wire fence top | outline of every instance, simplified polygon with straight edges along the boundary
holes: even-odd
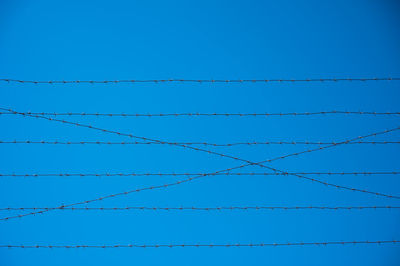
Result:
[[[396,81],[400,80],[400,77],[356,77],[354,78],[319,78],[287,79],[182,79],[178,78],[162,79],[133,79],[111,80],[30,80],[12,79],[4,78],[0,79],[0,81],[7,82],[19,83],[42,84],[82,84],[86,83],[91,84],[107,84],[130,83],[263,83],[302,82],[324,82],[353,81],[359,81],[363,82],[372,81]]]

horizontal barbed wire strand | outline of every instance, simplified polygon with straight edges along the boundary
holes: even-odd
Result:
[[[173,186],[192,181],[192,180],[207,176],[207,174],[192,177],[172,183],[149,187],[148,187],[112,194],[98,198],[70,204],[58,206],[61,208],[79,205],[101,200],[122,195],[126,195],[131,193],[138,192],[145,190],[149,190],[170,187],[168,186]],[[340,186],[332,184],[308,177],[302,176],[296,174],[295,176],[307,179],[308,180],[313,181],[330,186],[347,189],[354,191],[358,191],[388,197],[394,197],[394,196],[373,192]],[[19,215],[2,218],[0,220],[6,220],[28,216],[32,215],[39,214],[50,211],[51,210],[43,210],[41,211],[37,211]],[[250,163],[243,165],[222,170],[215,172],[216,173],[238,169],[242,168],[246,166],[254,164],[255,163]],[[314,149],[314,151],[319,150],[326,148],[332,147],[339,144],[328,146],[317,149]],[[358,137],[355,139],[365,138],[366,136]],[[285,158],[281,156],[274,159],[280,159]],[[279,171],[273,168],[275,171]],[[375,133],[371,135],[376,135]]]
[[[308,150],[301,152],[278,157],[260,162],[249,162],[246,164],[217,171],[213,173],[226,172],[252,165],[258,165],[276,172],[284,172],[284,171],[264,165],[261,163],[269,162],[305,153],[321,150],[339,145],[356,140],[387,133],[392,131],[399,130],[400,127],[388,130],[350,139],[339,143],[317,148],[317,149]],[[59,206],[59,208],[68,207],[99,201],[104,199],[146,190],[158,189],[178,185],[184,183],[206,176],[208,175],[206,174],[198,176],[192,177],[175,182],[156,186],[142,188],[118,193],[112,194],[98,198]],[[10,109],[0,108],[0,110],[4,110],[26,116],[39,118],[47,120],[65,123],[88,128],[108,133],[131,137],[137,137],[133,135],[99,128],[88,125],[42,116],[32,115],[28,115],[24,113],[20,113]],[[400,199],[400,197],[376,192],[344,186],[337,185],[301,175],[295,174],[291,174],[291,175],[314,182],[328,186],[353,191],[391,198]],[[241,161],[248,161],[243,159],[211,151],[183,145],[170,144],[174,145],[221,156]],[[32,212],[14,216],[0,218],[0,220],[6,220],[44,213],[50,210],[44,210],[42,211]],[[145,139],[153,141],[162,142],[164,141],[154,140],[146,138]],[[142,136],[137,138],[143,138]]]
[[[247,165],[257,165],[261,167],[269,169],[275,172],[287,173],[286,172],[278,169],[263,165],[263,163],[270,162],[280,159],[282,159],[293,156],[297,156],[301,154],[308,153],[340,145],[365,138],[379,135],[398,130],[400,129],[400,127],[395,128],[355,138],[330,145],[313,149],[303,151],[282,156],[276,158],[263,161],[258,163],[232,156],[221,153],[211,151],[186,145],[177,144],[160,140],[137,136],[130,134],[123,133],[116,131],[108,130],[79,123],[62,120],[54,118],[50,118],[45,116],[34,115],[30,115],[25,113],[21,113],[10,109],[0,108],[0,110],[5,110],[19,115],[32,117],[74,125],[80,127],[84,127],[107,133],[115,134],[129,137],[141,139],[147,141],[153,141],[159,143],[163,143],[190,149],[216,155],[223,157],[229,158],[247,163]],[[337,188],[347,189],[352,191],[356,191],[373,194],[385,197],[394,198],[400,198],[400,197],[390,195],[386,195],[382,193],[372,192],[360,189],[346,187],[344,186],[340,186],[304,176],[296,174],[290,174],[299,178],[306,179],[310,181],[314,181],[318,183]]]
[[[250,165],[259,165],[266,168],[273,170],[275,172],[285,172],[280,170],[262,165],[261,163],[274,161],[275,160],[282,159],[287,157],[320,150],[336,146],[342,144],[368,137],[387,133],[396,130],[400,129],[400,128],[394,128],[394,129],[382,131],[382,132],[375,133],[360,137],[323,147],[320,147],[316,149],[308,150],[299,153],[295,153],[287,155],[264,161],[260,163],[256,163],[235,157],[223,154],[184,145],[177,145],[195,150],[209,153],[242,161],[248,162],[249,163],[238,167],[234,167],[229,169],[225,169],[216,173],[223,172],[231,170],[236,169]],[[24,116],[28,116],[33,117],[70,124],[82,127],[86,127],[104,132],[109,133],[131,137],[137,137],[132,135],[104,129],[94,127],[78,123],[41,116],[33,115],[28,115],[24,113],[19,113],[9,109],[0,108],[6,110],[10,112],[14,112]],[[303,176],[297,174],[293,174],[294,176],[312,181],[332,187],[367,193],[386,197],[393,198],[398,198],[400,197],[385,194],[381,193],[373,192],[360,189],[346,187],[328,183],[316,179]],[[192,180],[199,177],[193,177],[186,180],[188,181]],[[163,141],[149,139],[152,141],[163,142]],[[206,175],[204,175],[198,176],[202,177]],[[143,138],[142,136],[137,138]],[[147,138],[144,139],[148,140]]]
[[[9,82],[21,83],[42,84],[80,84],[84,83],[95,84],[105,84],[112,83],[110,84],[123,83],[165,83],[169,82],[186,83],[268,83],[273,82],[277,83],[286,82],[326,82],[349,81],[359,81],[363,82],[370,81],[399,81],[400,78],[396,77],[375,77],[373,78],[322,78],[290,79],[175,79],[177,78],[169,79],[138,79],[116,80],[50,80],[46,81],[32,80],[25,80],[2,78],[0,81]]]
[[[242,145],[329,145],[337,143],[341,141],[333,142],[326,142],[304,141],[271,141],[259,142],[255,141],[253,142],[246,142],[224,143],[195,142],[168,142],[170,143],[188,145],[199,145],[221,147],[226,147]],[[94,145],[152,145],[156,144],[160,145],[164,145],[167,143],[147,142],[119,142],[97,141],[32,141],[28,140],[22,141],[12,140],[14,141],[0,141],[0,144],[38,144],[61,145],[83,145],[87,144]],[[400,144],[400,141],[357,141],[351,142],[345,144],[375,144],[379,145],[383,144]]]
[[[400,240],[381,240],[379,241],[341,241],[319,242],[291,242],[269,243],[249,243],[245,244],[241,243],[225,244],[128,244],[106,245],[0,245],[0,248],[27,248],[25,249],[32,248],[64,248],[68,249],[73,248],[98,248],[102,249],[109,248],[160,248],[165,247],[169,248],[178,247],[182,248],[187,247],[266,247],[289,246],[316,246],[339,245],[345,245],[368,244],[395,244],[400,243]]]
[[[400,115],[400,112],[381,112],[359,111],[337,111],[332,111],[306,112],[298,112],[276,113],[166,113],[150,114],[138,113],[134,114],[126,113],[90,113],[80,112],[82,113],[74,112],[57,113],[53,112],[24,112],[25,114],[32,115],[55,116],[93,116],[98,117],[102,116],[111,117],[164,117],[195,116],[220,116],[227,117],[231,116],[244,117],[252,116],[250,117],[260,116],[264,117],[271,116],[301,116],[324,115],[333,115],[331,114],[345,115]],[[0,115],[13,115],[16,113],[8,112],[0,112]]]
[[[156,207],[134,206],[129,206],[127,207],[68,207],[64,208],[50,207],[10,207],[0,208],[0,211],[10,211],[33,210],[61,210],[94,211],[114,211],[133,210],[170,211],[168,210],[177,211],[184,211],[188,210],[201,211],[212,211],[235,210],[353,210],[376,209],[400,209],[400,206],[233,206],[211,207]]]
[[[307,175],[342,175],[366,176],[375,175],[400,175],[400,171],[388,171],[384,172],[280,172],[275,172],[259,173],[255,172],[235,173],[46,173],[24,174],[6,174],[0,173],[0,177],[52,177],[50,176],[59,177],[84,177],[88,176],[93,177],[112,177],[117,176],[121,177],[132,176],[195,176],[199,175],[220,176],[285,176],[294,174]]]
[[[263,166],[259,163],[253,162],[233,156],[200,148],[194,147],[188,145],[171,142],[163,141],[156,139],[149,138],[145,137],[137,136],[112,130],[103,129],[103,128],[94,127],[90,125],[53,118],[37,115],[32,115],[15,111],[10,109],[0,108],[0,110],[6,110],[20,115],[53,121],[91,129],[99,131],[106,133],[115,134],[120,136],[124,136],[132,138],[135,138],[147,141],[176,146],[198,151],[204,152],[244,162],[248,163],[252,165],[260,165],[261,167],[265,167],[276,172],[285,172],[283,171],[276,171],[269,167]],[[307,150],[300,152],[294,153],[276,158],[271,160],[267,160],[264,162],[270,162],[274,160],[286,158],[292,156],[296,156],[302,154],[316,151],[348,143],[369,137],[388,133],[394,131],[399,130],[400,127],[396,127],[396,128],[366,135],[361,137],[357,137],[349,140],[343,141],[330,145],[324,147],[320,147],[313,149]]]

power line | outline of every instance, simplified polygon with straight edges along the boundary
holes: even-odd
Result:
[[[400,171],[388,171],[384,172],[256,172],[234,173],[226,172],[228,173],[40,173],[18,174],[13,173],[7,174],[0,173],[0,177],[52,177],[50,176],[59,177],[116,177],[139,176],[172,176],[176,177],[183,176],[195,176],[199,175],[222,176],[284,176],[296,174],[303,175],[329,175],[327,176],[338,175],[342,176],[345,175],[363,176],[380,175],[400,175]]]
[[[226,172],[252,165],[257,165],[271,170],[275,172],[286,172],[281,170],[261,164],[272,161],[306,153],[322,150],[353,141],[356,141],[364,138],[388,133],[400,129],[400,127],[380,132],[374,133],[351,139],[332,145],[321,147],[315,149],[286,155],[260,162],[253,162],[233,156],[197,148],[191,146],[171,144],[172,145],[178,146],[221,156],[237,160],[246,162],[246,164],[217,171],[213,173]],[[145,190],[164,188],[177,185],[184,183],[209,175],[209,174],[202,175],[191,177],[186,179],[171,183],[156,186],[148,187],[112,194],[94,199],[60,206],[59,208],[69,207],[102,200],[108,198],[124,195]],[[25,116],[34,117],[51,121],[54,121],[92,129],[108,133],[124,136],[143,139],[158,142],[165,142],[163,141],[150,139],[142,137],[138,137],[133,135],[91,126],[59,119],[44,117],[46,116],[29,115],[17,112],[10,109],[0,108],[0,110],[4,110]],[[338,185],[326,182],[313,178],[302,175],[294,174],[289,174],[299,178],[304,179],[331,187],[364,193],[391,198],[400,199],[400,197],[397,196],[350,187]],[[43,213],[50,210],[41,210],[43,211],[32,212],[19,215],[2,218],[0,220],[7,220],[15,218],[21,218],[27,216]]]
[[[197,142],[170,142],[170,143],[186,145],[199,145],[219,147],[226,147],[242,145],[307,145],[331,145],[337,143],[341,141],[332,142],[310,141],[264,141],[266,142],[258,141],[252,142],[246,142],[224,143]],[[94,145],[158,145],[164,145],[167,143],[147,142],[119,142],[97,141],[35,141],[27,140],[19,141],[15,140],[9,141],[1,141],[0,139],[0,144],[38,144],[61,145],[83,145],[87,144]],[[345,144],[370,144],[374,145],[395,144],[400,144],[400,141],[353,141]]]
[[[185,247],[266,247],[289,246],[319,246],[336,245],[340,245],[373,244],[395,244],[400,243],[400,240],[383,240],[381,241],[341,241],[319,242],[292,242],[270,243],[249,243],[245,244],[241,243],[225,244],[127,244],[105,245],[0,245],[0,248],[20,248],[25,249],[46,248],[64,248],[68,249],[73,248],[97,248],[101,249],[110,248],[161,248],[165,247],[169,248],[178,247],[184,248]]]
[[[209,211],[242,210],[355,210],[378,209],[400,209],[400,206],[233,206],[211,207],[156,207],[134,206],[130,206],[126,207],[67,207],[63,208],[53,207],[12,207],[0,208],[0,211],[13,211],[36,210],[56,210],[99,211],[114,211],[135,210],[166,211]]]
[[[50,112],[24,112],[25,114],[30,115],[58,116],[84,116],[107,117],[174,117],[187,116],[191,117],[198,116],[219,116],[228,117],[232,116],[241,117],[252,117],[285,116],[302,116],[325,115],[377,115],[381,116],[392,115],[400,115],[400,112],[381,112],[359,111],[340,111],[334,110],[332,111],[306,112],[297,112],[275,113],[159,113],[155,114],[135,113],[136,114],[128,113],[101,113],[69,112],[62,113]],[[11,112],[0,112],[0,115],[15,115],[15,113]]]
[[[18,83],[45,84],[82,84],[86,83],[91,84],[106,84],[129,83],[196,83],[262,83],[275,83],[290,82],[288,83],[297,82],[327,82],[350,81],[359,81],[363,82],[372,81],[396,81],[400,80],[400,78],[394,77],[377,77],[375,78],[318,78],[309,79],[311,78],[301,79],[145,79],[113,80],[50,80],[46,81],[32,80],[28,80],[10,79],[4,78],[0,79],[0,81]]]

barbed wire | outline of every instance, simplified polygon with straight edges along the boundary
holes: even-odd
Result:
[[[176,177],[181,176],[195,176],[199,175],[220,176],[285,176],[294,174],[307,175],[342,175],[366,176],[375,175],[400,175],[400,171],[386,171],[384,172],[261,172],[263,173],[256,172],[234,173],[172,173],[46,173],[14,174],[16,173],[6,174],[0,173],[0,177],[49,177],[53,176],[56,177],[110,177],[145,176],[172,176]]]
[[[259,163],[255,163],[248,160],[218,152],[208,150],[183,144],[179,144],[172,142],[163,141],[156,139],[149,138],[140,136],[136,136],[132,134],[124,133],[118,131],[110,130],[92,126],[90,125],[53,118],[50,118],[45,116],[28,114],[14,111],[10,109],[0,108],[0,110],[6,110],[10,112],[24,116],[32,117],[46,120],[59,122],[76,126],[81,127],[87,128],[106,133],[115,134],[120,136],[124,136],[132,138],[140,139],[146,141],[154,142],[164,144],[181,147],[210,154],[213,154],[218,156],[232,159],[248,163],[252,165],[259,165],[262,167],[266,167]],[[369,137],[388,133],[394,131],[399,130],[400,126],[392,129],[359,137],[354,138],[350,140],[344,141],[330,145],[326,146],[295,153],[278,157],[273,159],[267,160],[264,162],[268,162],[293,156],[297,156],[301,154],[308,153],[316,151],[321,150],[343,144]],[[267,168],[271,170],[274,168]],[[275,170],[272,171],[276,172]]]
[[[263,142],[257,141],[252,142],[246,142],[224,143],[197,142],[168,142],[173,144],[194,145],[199,145],[219,147],[228,147],[242,145],[329,145],[338,143],[340,141],[334,142],[296,141],[267,141]],[[152,145],[156,144],[160,145],[164,145],[167,143],[147,142],[120,142],[98,141],[35,141],[27,140],[19,141],[15,140],[9,141],[1,141],[0,139],[0,144],[38,144],[61,145],[83,145],[87,144],[94,145]],[[351,142],[345,144],[370,144],[374,145],[389,144],[400,144],[400,141],[357,141]]]
[[[241,243],[227,244],[128,244],[106,245],[0,245],[0,248],[21,248],[25,249],[32,248],[64,248],[68,249],[73,248],[97,248],[101,249],[110,248],[161,248],[166,247],[170,248],[179,247],[185,248],[183,247],[266,247],[289,246],[319,246],[336,245],[377,244],[395,244],[400,243],[400,240],[382,240],[378,241],[341,241],[319,242],[292,242],[270,243],[249,243],[245,244]]]
[[[80,127],[88,128],[106,133],[114,134],[143,140],[153,142],[186,148],[197,151],[205,152],[211,154],[217,155],[223,157],[232,159],[248,163],[252,165],[259,165],[262,167],[266,167],[259,163],[255,163],[248,160],[233,156],[218,152],[203,149],[183,144],[179,144],[172,142],[163,141],[156,139],[149,138],[145,137],[132,135],[133,134],[124,133],[117,131],[94,127],[90,125],[53,118],[45,117],[47,116],[34,115],[18,112],[16,112],[10,109],[0,108],[0,110],[6,110],[10,112],[24,116],[34,117],[36,118],[59,122],[68,124]],[[289,154],[272,159],[264,161],[268,162],[293,156],[297,156],[301,154],[308,153],[348,143],[369,137],[388,133],[394,131],[399,130],[400,126],[395,128],[391,129],[380,132],[374,133],[360,137],[357,137],[349,140],[336,143],[326,146],[295,153]],[[268,168],[271,170],[273,168]]]
[[[337,143],[331,145],[310,150],[306,150],[302,152],[294,153],[278,157],[264,161],[262,162],[269,162],[289,157],[289,156],[293,156],[325,149],[328,148],[365,138],[378,135],[383,134],[400,129],[400,127],[392,129],[359,137]],[[30,115],[23,113],[19,113],[14,111],[10,109],[5,109],[5,110],[19,114],[24,116],[28,116],[45,119],[47,120],[60,122],[70,124],[81,127],[91,128],[92,129],[97,130],[108,133],[143,139],[142,137],[138,137],[131,134],[127,134],[115,131],[108,130],[78,123],[53,118],[49,118],[44,116]],[[221,156],[226,157],[237,160],[247,162],[247,165],[252,165],[256,164],[261,166],[261,164],[252,162],[236,157],[224,154],[202,149],[197,148],[185,145],[177,145],[173,143],[156,140],[145,138],[145,140],[149,140],[154,141],[160,143],[164,143],[172,145],[181,146],[185,148],[188,148]],[[275,172],[280,172],[285,173],[285,171],[281,171],[274,168],[263,166]],[[235,167],[230,169],[236,169]],[[309,178],[303,177],[307,179]],[[0,108],[1,109],[5,108]]]
[[[233,206],[211,207],[156,207],[134,206],[130,206],[126,207],[67,207],[63,208],[53,207],[12,207],[0,208],[0,211],[12,211],[35,210],[60,210],[95,211],[115,211],[132,210],[171,211],[184,211],[188,210],[201,211],[213,211],[236,210],[315,210],[353,210],[376,209],[400,209],[400,206],[332,206],[266,206]]]
[[[5,221],[11,219],[20,218],[33,215],[40,214],[50,211],[60,209],[81,205],[104,200],[104,199],[117,197],[123,195],[127,195],[133,193],[141,192],[141,191],[158,189],[165,188],[178,185],[192,181],[203,177],[209,175],[209,174],[202,175],[191,177],[174,182],[160,185],[156,186],[146,187],[135,189],[127,191],[111,194],[97,198],[80,202],[73,203],[59,206],[52,209],[41,210],[18,215],[5,217],[0,219]],[[382,196],[392,198],[400,198],[400,197],[374,192],[352,188],[345,187],[332,184],[328,183],[318,180],[311,178],[303,177],[311,181],[318,182],[318,183],[327,184],[331,186],[335,186],[338,188],[344,188],[349,190],[362,192]],[[245,167],[248,165],[245,164],[238,166],[227,169],[220,170],[214,173],[218,173],[228,171]]]
[[[282,156],[260,162],[253,162],[233,156],[193,147],[185,145],[175,145],[198,151],[206,152],[212,154],[247,162],[247,163],[239,166],[221,170],[214,172],[215,173],[226,172],[252,165],[257,165],[271,170],[275,172],[286,172],[281,170],[263,165],[262,163],[269,162],[305,153],[317,151],[332,147],[353,141],[394,131],[400,129],[400,127],[350,139],[336,144],[305,151]],[[59,206],[59,208],[70,207],[102,200],[108,198],[124,195],[145,190],[164,188],[177,185],[191,181],[209,175],[207,174],[192,177],[175,182],[156,186],[148,187],[112,194],[94,199]],[[400,199],[399,196],[390,195],[382,193],[369,191],[367,190],[333,184],[313,178],[302,175],[294,174],[289,174],[299,178],[340,189],[342,189],[375,195],[389,198]],[[0,110],[4,110],[26,116],[39,118],[47,120],[65,123],[96,130],[108,133],[131,137],[136,137],[133,135],[105,129],[95,127],[78,123],[43,116],[33,115],[28,115],[24,113],[20,113],[10,109],[0,108]],[[41,211],[33,212],[1,218],[0,220],[6,220],[44,213],[50,210],[43,210]],[[137,137],[143,139],[159,142],[164,142],[159,140],[154,140],[142,137]]]
[[[44,84],[82,84],[86,83],[93,84],[106,84],[129,83],[196,83],[267,83],[298,82],[327,82],[350,81],[360,81],[364,82],[371,81],[396,81],[400,80],[400,78],[394,77],[377,77],[373,78],[320,78],[292,79],[175,79],[140,79],[118,80],[50,80],[46,81],[32,80],[25,80],[2,78],[0,81],[8,82],[21,83]]]
[[[252,117],[285,116],[302,116],[325,115],[330,115],[334,114],[343,115],[377,115],[381,116],[386,115],[400,115],[400,112],[381,112],[359,111],[340,111],[335,110],[331,111],[307,112],[298,112],[276,113],[166,113],[150,114],[138,113],[134,114],[128,113],[90,113],[80,112],[82,113],[74,112],[57,113],[55,112],[23,112],[26,114],[31,115],[54,116],[77,116],[114,117],[162,117],[199,116],[219,116],[228,117],[232,116],[241,117],[246,117],[250,116]],[[0,115],[15,115],[15,113],[9,112],[0,112]]]

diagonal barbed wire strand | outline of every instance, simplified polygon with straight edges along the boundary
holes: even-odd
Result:
[[[6,110],[12,112],[19,115],[31,117],[53,121],[91,129],[107,133],[139,139],[152,142],[164,144],[181,147],[197,151],[199,151],[220,156],[248,163],[252,165],[260,165],[260,163],[257,163],[237,157],[225,154],[204,149],[184,144],[180,144],[173,142],[169,142],[140,136],[136,136],[132,134],[124,133],[112,130],[105,129],[85,124],[63,120],[55,118],[50,118],[45,116],[35,115],[28,114],[14,111],[10,109],[0,108],[0,110]],[[312,152],[347,143],[369,137],[388,133],[394,131],[399,130],[400,126],[392,129],[370,134],[362,137],[357,137],[347,141],[343,141],[326,146],[313,149],[306,150],[301,152],[294,153],[265,161],[266,162],[270,162],[278,159],[282,159],[287,157],[300,155],[300,154]],[[268,168],[271,170],[273,168]]]
[[[357,176],[385,175],[400,175],[400,171],[387,171],[383,172],[281,172],[254,172],[234,173],[230,172],[222,173],[215,173],[217,174],[211,172],[207,173],[32,173],[26,174],[4,173],[0,173],[0,177],[55,177],[107,177],[148,176],[171,176],[175,177],[184,176],[195,176],[199,175],[220,176],[285,176],[294,174],[305,175],[324,175],[331,176],[335,175],[344,176],[352,175]]]
[[[55,116],[83,116],[106,117],[179,117],[184,116],[191,117],[202,116],[215,117],[219,116],[226,117],[257,117],[280,116],[303,116],[326,115],[366,115],[383,116],[400,115],[400,112],[385,112],[363,111],[344,111],[335,110],[331,111],[305,112],[297,112],[275,113],[156,113],[152,114],[140,113],[96,113],[74,112],[66,112],[62,113],[50,112],[23,112],[30,115]],[[0,112],[0,115],[15,115],[15,113],[11,112]]]
[[[141,139],[147,141],[151,141],[159,143],[163,143],[175,146],[177,146],[216,155],[223,157],[229,158],[247,163],[246,166],[251,165],[257,165],[261,167],[266,168],[275,172],[286,173],[286,172],[278,169],[263,165],[263,163],[268,163],[277,160],[282,159],[293,156],[297,156],[301,154],[308,153],[328,148],[358,140],[369,137],[388,133],[394,131],[399,130],[400,127],[398,127],[380,132],[374,133],[344,141],[330,145],[313,149],[303,151],[282,156],[260,162],[253,162],[237,157],[221,153],[181,144],[177,144],[169,142],[134,135],[111,130],[104,129],[83,124],[54,118],[50,118],[45,116],[33,115],[29,115],[25,113],[21,113],[10,109],[0,108],[0,110],[6,110],[24,116],[39,118],[47,120],[70,124],[80,127],[84,127],[108,133],[131,137]],[[332,186],[338,188],[349,189],[347,190],[369,193],[386,197],[395,198],[400,198],[396,196],[388,195],[382,193],[372,192],[364,190],[354,188],[350,188],[329,183],[305,176],[297,174],[291,174],[291,175],[312,181],[329,186]]]
[[[242,244],[244,243],[222,244],[127,244],[105,245],[6,245],[0,245],[0,248],[6,248],[37,249],[42,248],[51,249],[53,248],[58,249],[63,248],[67,249],[76,248],[93,248],[106,249],[123,248],[173,248],[177,247],[179,248],[198,247],[196,248],[205,247],[261,247],[304,246],[316,246],[339,245],[345,245],[368,244],[395,244],[400,243],[400,240],[380,240],[378,241],[341,241],[319,242],[291,242],[269,243],[250,243]]]
[[[253,165],[260,165],[260,163],[251,162],[251,161],[229,155],[200,148],[190,146],[185,144],[181,144],[173,142],[169,142],[135,135],[96,127],[90,125],[53,118],[37,115],[32,115],[15,111],[10,109],[0,108],[0,110],[6,110],[12,112],[19,115],[31,117],[64,123],[77,126],[91,129],[103,132],[108,133],[140,139],[146,141],[164,144],[181,147],[216,155],[248,163]],[[326,146],[313,149],[306,150],[301,152],[294,153],[267,160],[264,162],[270,162],[278,159],[282,159],[288,157],[316,151],[325,149],[331,147],[348,143],[369,137],[388,133],[394,131],[400,130],[400,127],[390,129],[379,132],[366,135],[361,137],[357,137],[349,140],[343,141]],[[265,165],[261,167],[266,167]],[[271,170],[273,168],[268,168]]]
[[[169,142],[169,143],[189,145],[198,145],[220,147],[228,147],[242,145],[307,145],[329,145],[334,144],[340,141],[321,142],[323,141],[263,141],[265,142],[257,141],[252,142],[246,142],[224,143],[197,142]],[[13,140],[1,141],[0,139],[0,144],[37,144],[60,145],[87,145],[85,144],[94,145],[149,145],[160,144],[162,145],[167,143],[147,142],[120,142],[98,141],[57,141],[59,140],[52,141],[42,141],[20,140]],[[376,145],[395,144],[400,144],[400,141],[353,141],[345,144],[369,144]]]
[[[276,172],[286,173],[284,171],[262,165],[261,163],[270,162],[278,159],[282,159],[288,157],[324,149],[332,147],[353,141],[372,136],[383,134],[400,129],[400,127],[376,133],[373,133],[365,136],[359,137],[354,138],[349,140],[327,146],[305,151],[282,156],[272,159],[267,160],[260,163],[256,163],[236,157],[224,154],[202,149],[197,148],[185,145],[177,145],[173,143],[141,137],[136,136],[129,134],[98,128],[88,125],[52,118],[42,116],[32,115],[28,115],[24,113],[18,113],[13,110],[9,109],[0,108],[1,109],[16,113],[21,115],[45,119],[47,120],[60,122],[93,129],[98,130],[104,132],[136,138],[169,144],[173,145],[180,146],[191,149],[221,156],[241,161],[247,162],[247,165],[258,165],[262,167],[267,168]],[[301,176],[297,174],[292,174],[295,176],[320,183],[325,185],[332,186],[338,188],[348,189],[354,191],[364,192],[387,197],[395,197],[397,196],[386,195],[381,193],[371,192],[364,190],[339,186],[304,176]]]
[[[0,208],[0,211],[13,211],[36,210],[68,210],[75,211],[73,210],[82,211],[113,211],[136,210],[164,211],[219,211],[242,210],[365,210],[372,209],[376,210],[381,209],[400,209],[400,206],[232,206],[210,207],[159,207],[137,206],[129,206],[125,207],[67,207],[63,208],[53,207],[10,207]]]
[[[107,84],[130,83],[198,83],[274,83],[291,82],[289,83],[298,82],[304,83],[307,82],[320,82],[357,81],[365,82],[370,81],[399,81],[400,78],[396,77],[368,77],[362,78],[355,77],[357,78],[316,78],[294,79],[179,79],[175,78],[169,79],[136,79],[114,80],[46,80],[41,81],[37,80],[25,80],[15,79],[1,78],[0,81],[11,83],[11,82],[15,83],[46,84],[86,84],[84,83],[93,84]]]
[[[74,206],[79,205],[87,204],[92,202],[101,201],[108,198],[113,198],[118,196],[127,195],[133,193],[149,190],[165,188],[178,185],[195,180],[208,175],[207,173],[202,175],[196,176],[181,180],[171,183],[164,184],[156,186],[147,187],[121,192],[100,197],[95,199],[78,202],[73,203],[59,206],[53,209],[30,212],[28,213],[2,218],[0,220],[7,220],[17,218],[21,218],[27,216],[45,213],[52,210],[61,209]],[[247,166],[246,164],[235,167],[233,167],[215,172],[216,173],[238,169]],[[374,194],[380,194],[375,192],[363,191],[361,190],[362,192]],[[337,186],[338,188],[342,188],[341,186]],[[320,182],[326,183],[321,181],[317,180]],[[355,190],[359,190],[355,189],[353,191]],[[332,185],[335,186],[337,185]]]
[[[289,156],[298,155],[303,153],[316,151],[332,147],[356,140],[387,133],[396,130],[400,129],[400,127],[359,137],[341,142],[336,144],[317,148],[318,149],[309,150],[298,153],[282,156],[257,163],[251,162],[239,166],[221,170],[215,172],[213,173],[228,172],[235,169],[239,169],[251,165],[259,165],[277,172],[285,173],[284,171],[270,167],[262,165],[263,163],[285,158]],[[75,206],[76,205],[86,204],[91,202],[98,201],[108,198],[124,195],[145,190],[164,188],[177,185],[191,181],[208,175],[207,173],[202,175],[196,176],[170,183],[157,186],[148,187],[112,194],[94,199],[59,206],[59,208]],[[400,199],[400,197],[371,191],[344,186],[337,185],[301,175],[296,174],[292,174],[293,176],[322,184],[324,185],[347,190],[371,194],[384,197]],[[133,135],[118,132],[94,127],[73,122],[51,118],[41,116],[27,115],[23,113],[19,113],[20,115],[40,118],[52,121],[55,121],[93,129],[109,133],[133,137]],[[5,220],[43,213],[50,210],[43,210],[41,211],[33,212],[19,215],[2,218],[0,220]],[[189,146],[185,146],[194,150],[202,151],[234,159],[237,157],[231,156],[210,151],[196,148]],[[0,108],[7,111],[16,112],[10,109]],[[248,161],[243,159],[238,158],[235,160]],[[183,147],[185,145],[179,145]]]

